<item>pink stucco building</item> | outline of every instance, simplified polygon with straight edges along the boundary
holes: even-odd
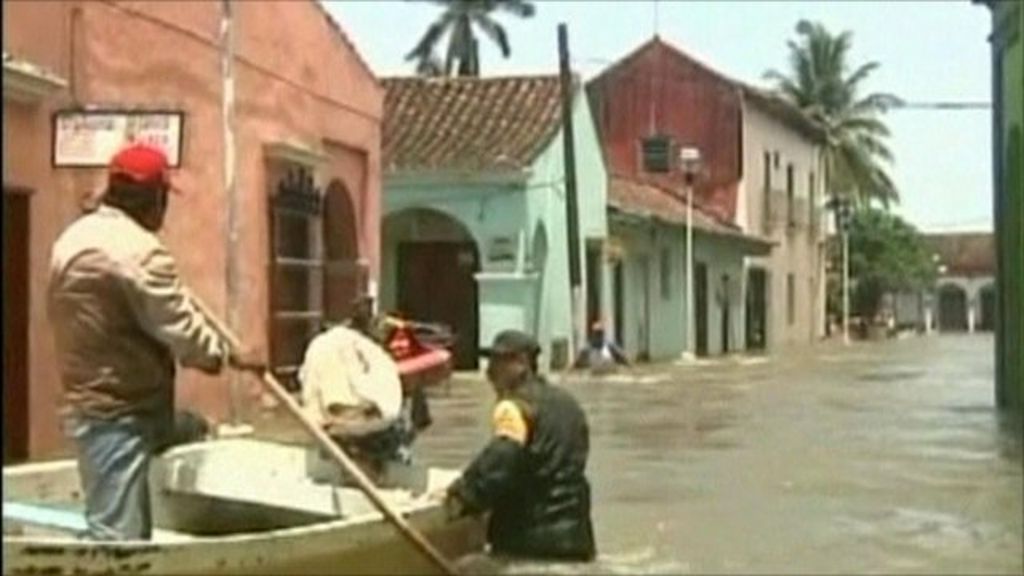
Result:
[[[222,104],[221,3],[92,1],[18,2],[3,0],[3,144],[4,424],[5,458],[41,457],[62,447],[57,409],[60,393],[45,300],[49,252],[54,239],[105,183],[103,168],[55,168],[52,153],[55,112],[80,107],[126,111],[169,110],[184,113],[181,165],[173,177],[186,194],[173,198],[164,238],[177,258],[182,276],[215,311],[226,314],[227,219]],[[375,288],[379,270],[380,152],[383,89],[342,30],[317,1],[233,2],[237,188],[240,199],[239,316],[244,337],[268,348],[274,366],[285,379],[291,376],[306,338],[324,320],[341,318],[355,294]],[[227,378],[210,379],[182,371],[178,389],[179,405],[198,408],[216,419],[227,418],[230,405]],[[244,384],[241,405],[250,406],[258,397],[258,383]]]

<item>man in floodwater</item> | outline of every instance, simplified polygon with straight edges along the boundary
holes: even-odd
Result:
[[[490,350],[483,351],[489,359],[487,375],[498,397],[493,413],[493,438],[463,473],[447,490],[446,505],[452,517],[491,511],[487,536],[493,554],[563,561],[591,561],[596,554],[590,511],[590,487],[585,475],[589,446],[589,433],[585,414],[575,399],[566,392],[549,384],[537,372],[537,359],[540,349],[535,340],[523,332],[508,330],[497,335]]]
[[[594,374],[601,374],[614,371],[618,366],[629,367],[629,362],[621,348],[607,336],[602,323],[598,321],[592,325],[587,346],[580,352],[574,365],[575,369],[584,369],[589,368]]]

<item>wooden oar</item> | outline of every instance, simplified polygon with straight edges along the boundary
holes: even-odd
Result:
[[[271,393],[286,407],[288,411],[345,472],[354,478],[358,487],[374,505],[399,531],[408,540],[436,566],[446,574],[454,576],[458,574],[456,569],[422,534],[417,531],[397,512],[385,501],[373,483],[340,447],[318,426],[306,416],[298,404],[276,378],[270,370],[264,370],[261,374],[262,382]],[[214,326],[236,351],[242,347],[237,337],[200,301],[196,299],[196,304]]]

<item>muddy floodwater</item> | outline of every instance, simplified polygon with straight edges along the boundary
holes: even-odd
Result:
[[[743,358],[694,367],[656,366],[598,380],[571,378],[561,382],[582,401],[590,421],[592,452],[589,467],[600,558],[590,566],[496,563],[484,558],[463,559],[463,565],[475,572],[534,573],[867,573],[1020,574],[1024,568],[1024,488],[1020,424],[1000,417],[994,409],[992,338],[985,336],[919,338],[855,346],[824,345],[801,354],[765,359]],[[432,465],[461,467],[487,440],[491,391],[482,380],[464,377],[453,382],[449,395],[433,398],[434,426],[416,443],[419,460]]]

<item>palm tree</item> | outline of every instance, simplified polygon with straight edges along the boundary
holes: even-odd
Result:
[[[533,17],[535,10],[533,3],[527,0],[430,0],[445,7],[444,13],[429,28],[411,52],[406,56],[406,60],[416,60],[418,73],[429,75],[437,71],[438,63],[434,52],[443,37],[449,35],[446,55],[442,68],[444,75],[479,76],[479,48],[476,36],[476,29],[482,30],[500,49],[506,59],[511,53],[508,37],[503,26],[496,21],[493,15],[496,11],[502,10],[523,18]]]
[[[771,69],[765,74],[766,78],[775,82],[777,91],[823,127],[826,137],[824,152],[826,187],[833,200],[844,199],[863,207],[876,200],[886,207],[900,199],[897,190],[886,170],[886,164],[892,164],[893,156],[885,141],[891,132],[879,117],[902,102],[896,97],[885,93],[873,93],[861,97],[861,83],[880,66],[876,61],[863,64],[850,73],[847,59],[851,46],[852,35],[848,30],[834,37],[822,24],[801,20],[795,28],[800,41],[789,41],[790,76]]]
[[[424,57],[418,60],[416,68],[416,73],[421,76],[434,77],[438,77],[444,75],[444,66],[440,59],[432,51]]]

